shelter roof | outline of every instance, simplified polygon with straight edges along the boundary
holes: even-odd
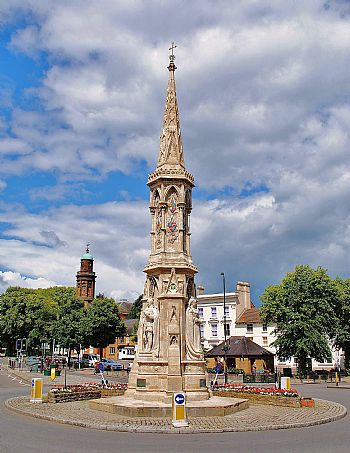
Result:
[[[240,357],[249,357],[268,356],[273,356],[274,354],[257,344],[250,339],[244,336],[233,336],[228,339],[228,345],[227,356]],[[210,356],[223,356],[224,352],[223,348],[225,343],[223,342],[213,348],[209,353]]]

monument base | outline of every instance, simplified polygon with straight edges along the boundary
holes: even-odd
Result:
[[[161,392],[158,390],[147,390],[135,389],[131,388],[125,392],[124,397],[138,401],[145,401],[168,404],[171,404],[174,392],[175,392],[176,394],[176,390],[173,392]],[[197,401],[205,401],[209,399],[210,395],[208,390],[204,391],[186,391],[186,398],[188,402]]]
[[[126,396],[117,396],[113,397],[91,400],[89,402],[90,409],[107,412],[113,414],[132,417],[172,417],[172,407],[171,403],[165,403],[157,401],[148,401],[130,398]],[[248,408],[249,404],[248,400],[236,398],[222,398],[213,396],[209,399],[200,401],[188,401],[186,405],[187,417],[200,417],[225,416]]]

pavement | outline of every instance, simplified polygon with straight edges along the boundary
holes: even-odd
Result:
[[[315,398],[315,408],[297,408],[262,405],[252,405],[246,410],[222,417],[197,417],[189,418],[189,428],[173,428],[170,419],[159,418],[126,417],[93,410],[88,407],[88,401],[82,401],[56,404],[50,403],[36,404],[30,403],[28,395],[8,399],[5,403],[7,408],[21,414],[59,423],[93,429],[109,431],[155,433],[170,434],[181,433],[181,434],[260,431],[307,427],[331,422],[346,417],[347,409],[342,404]],[[32,377],[43,376],[39,373],[27,373],[3,368],[2,373],[7,373],[9,378],[17,381],[27,387]],[[88,381],[86,374],[79,372],[69,372],[69,383],[74,384]],[[100,380],[98,376],[89,373],[89,381]],[[50,377],[44,377],[44,384],[50,384]],[[111,376],[110,379],[120,381],[120,376]],[[64,380],[64,376],[56,379]]]

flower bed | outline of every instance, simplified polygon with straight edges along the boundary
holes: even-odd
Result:
[[[108,384],[104,385],[97,383],[86,383],[88,384],[76,385],[70,385],[65,387],[61,385],[53,387],[48,393],[48,402],[57,403],[100,398],[102,397],[106,397],[123,395],[127,388],[127,384]]]
[[[224,397],[232,397],[248,399],[251,404],[258,404],[273,405],[295,407],[300,407],[300,397],[297,391],[293,389],[289,390],[272,388],[260,388],[251,386],[232,384],[214,385],[213,391],[214,395]]]

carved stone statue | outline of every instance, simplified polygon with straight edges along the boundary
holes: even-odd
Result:
[[[142,340],[142,344],[144,352],[153,352],[157,357],[159,354],[159,311],[157,307],[154,302],[154,299],[149,299],[147,307],[145,308],[141,318],[140,325],[140,332]]]
[[[199,330],[200,320],[198,314],[197,304],[197,300],[192,296],[189,301],[188,306],[186,312],[186,347],[187,355],[188,359],[198,360],[202,359],[202,348],[200,338],[200,328]]]

